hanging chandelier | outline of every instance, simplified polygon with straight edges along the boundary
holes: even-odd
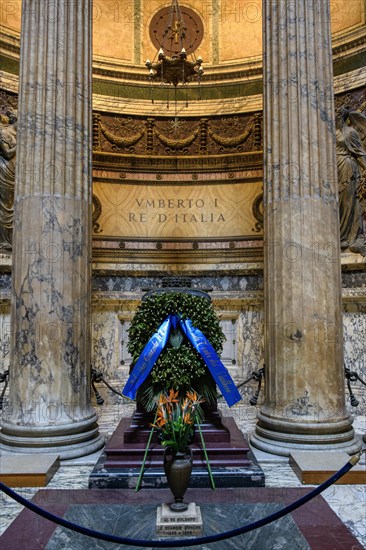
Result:
[[[198,15],[188,8],[181,9],[177,0],[173,0],[170,9],[166,8],[161,9],[153,18],[150,27],[150,36],[154,44],[158,49],[153,60],[147,59],[145,64],[149,72],[149,81],[165,87],[173,86],[175,91],[175,107],[177,104],[177,87],[185,88],[190,81],[197,80],[199,85],[204,71],[202,67],[203,60],[200,56],[196,57],[194,53],[203,36],[203,25]],[[188,106],[187,94],[185,95],[186,106]],[[169,108],[169,95],[166,103]]]
[[[163,83],[172,84],[176,87],[180,84],[185,84],[190,81],[193,76],[200,78],[204,72],[202,66],[202,58],[198,57],[195,61],[189,61],[184,47],[183,46],[178,56],[174,56],[171,58],[165,55],[163,48],[160,48],[158,54],[158,62],[154,63],[149,60],[146,61],[146,65],[149,70],[150,79],[158,81]]]

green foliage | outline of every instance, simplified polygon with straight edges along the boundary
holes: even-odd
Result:
[[[175,314],[183,319],[190,319],[194,327],[198,328],[210,342],[216,352],[220,355],[225,337],[220,326],[219,321],[211,302],[204,298],[187,293],[173,292],[150,295],[141,303],[132,321],[129,331],[128,349],[135,363],[149,340],[169,314]],[[148,402],[153,403],[153,397],[164,391],[173,388],[183,395],[192,388],[196,389],[208,402],[215,398],[215,385],[202,358],[183,334],[178,331],[173,331],[167,345],[161,353],[153,369],[144,386],[145,396]]]
[[[184,452],[193,438],[195,423],[201,423],[203,419],[203,414],[200,405],[203,401],[195,392],[187,392],[186,398],[178,397],[178,393],[173,390],[169,390],[169,394],[160,394],[156,409],[155,424],[151,425],[159,430],[161,444],[166,447],[170,447],[175,452]]]

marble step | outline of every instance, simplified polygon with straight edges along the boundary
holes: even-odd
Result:
[[[119,448],[125,444],[133,444],[144,443],[146,446],[151,430],[151,425],[137,423],[134,419],[124,418],[120,423],[113,434],[110,440],[111,444]],[[225,443],[229,444],[232,439],[233,435],[232,431],[238,430],[237,426],[232,418],[228,417],[223,419],[218,423],[213,424],[208,422],[201,424],[201,429],[206,445],[212,443]],[[196,426],[194,438],[194,443],[200,444],[200,435]],[[152,439],[153,442],[159,442],[157,429],[155,432]],[[242,437],[240,431],[239,438]]]
[[[349,461],[350,457],[346,452],[338,452],[334,451],[330,452],[322,451],[295,451],[290,454],[289,463],[299,479],[304,484],[321,484],[338,471]],[[366,468],[365,459],[362,455],[360,462],[354,466],[343,476],[335,484],[355,484],[366,485]]]
[[[126,443],[138,443],[147,441],[151,431],[151,424],[153,423],[154,419],[152,414],[137,412],[132,418],[130,426],[121,425],[117,427],[115,434],[117,436],[123,433],[124,441]],[[223,425],[221,416],[217,413],[210,411],[206,416],[204,421],[200,426],[206,443],[207,442],[230,442],[230,430]],[[196,426],[195,440],[193,440],[197,443],[201,440]],[[158,442],[158,433],[156,430],[153,436],[153,441]]]
[[[206,423],[201,425],[201,428],[205,442],[230,442],[230,432],[222,427],[218,428],[211,424]],[[124,433],[124,443],[138,443],[147,441],[151,431],[151,427],[142,425],[131,425]],[[197,442],[201,439],[197,427],[195,431],[194,441]],[[158,442],[158,432],[156,429],[153,436],[153,441]]]
[[[212,466],[243,466],[248,464],[247,454],[241,448],[230,448],[221,446],[207,449],[209,461]],[[107,455],[105,463],[105,468],[112,468],[137,467],[141,466],[145,452],[145,446],[139,449],[135,449],[126,448]],[[153,467],[163,465],[163,457],[164,449],[160,446],[151,448],[150,449],[147,456],[146,467]],[[191,446],[193,457],[193,464],[201,466],[206,463],[203,450],[195,445]]]
[[[45,487],[58,469],[60,464],[59,455],[34,453],[30,454],[15,455],[13,454],[2,454],[0,462],[0,481],[10,487]]]

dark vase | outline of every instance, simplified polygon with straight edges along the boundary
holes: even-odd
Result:
[[[166,448],[164,452],[164,467],[169,487],[174,497],[175,502],[169,505],[172,511],[179,512],[187,510],[188,505],[182,501],[188,486],[192,470],[192,452],[190,448],[186,448],[186,452],[176,452],[169,448]]]

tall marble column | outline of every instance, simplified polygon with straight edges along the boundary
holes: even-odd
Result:
[[[3,448],[24,452],[54,452],[66,459],[92,453],[104,444],[98,431],[96,414],[90,404],[90,313],[91,157],[91,42],[92,0],[54,0],[48,3],[41,0],[23,0],[22,12],[20,75],[13,256],[12,337],[12,355],[10,367],[10,404],[4,413],[0,440]]]
[[[266,395],[252,439],[253,445],[265,451],[287,456],[292,450],[343,450],[353,454],[361,446],[354,437],[351,417],[346,411],[344,389],[339,232],[336,165],[331,35],[330,30],[329,0],[263,0],[264,51],[265,203],[265,375]]]

